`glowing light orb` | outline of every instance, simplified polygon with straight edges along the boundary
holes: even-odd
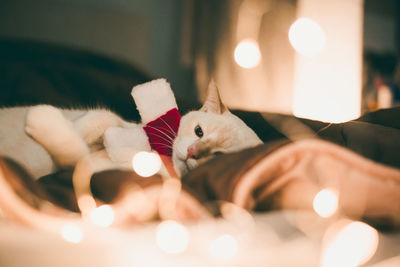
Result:
[[[66,223],[68,224],[64,224],[61,229],[61,235],[63,238],[65,240],[72,243],[79,243],[83,238],[83,234],[82,230],[77,224],[73,223]]]
[[[168,220],[160,223],[157,228],[156,235],[156,243],[160,249],[167,253],[173,254],[177,254],[183,252],[187,248],[189,241],[189,233],[185,227],[181,224],[175,221]]]
[[[360,222],[352,222],[343,227],[326,249],[322,259],[322,267],[345,266],[358,266],[368,261],[375,253],[378,245],[378,234],[376,230],[367,224]]]
[[[313,203],[313,207],[316,213],[320,216],[325,218],[330,216],[334,214],[336,211],[338,207],[338,198],[335,192],[332,191],[328,189],[324,189],[317,193],[317,194],[314,198]]]
[[[92,210],[90,214],[90,218],[93,224],[94,224],[101,227],[107,227],[111,225],[113,223],[114,219],[114,212],[112,208],[108,205],[103,205],[101,206],[96,208]]]
[[[249,39],[248,39],[241,41],[236,47],[234,53],[234,58],[237,64],[241,67],[248,69],[256,67],[260,62],[261,58],[261,55],[259,47],[257,42],[253,40]]]
[[[224,260],[232,257],[237,253],[238,249],[238,244],[236,239],[232,236],[228,234],[224,234],[212,241],[209,247],[209,252],[212,257],[219,260]]]
[[[155,153],[142,151],[138,153],[133,157],[132,164],[134,171],[139,175],[143,177],[147,177],[151,176],[155,174],[160,170],[161,166],[161,160],[158,154]]]
[[[300,18],[294,22],[291,26],[289,30],[289,40],[294,49],[299,53],[306,56],[313,56],[317,54],[324,48],[326,41],[325,33],[318,23],[312,20],[307,18]]]

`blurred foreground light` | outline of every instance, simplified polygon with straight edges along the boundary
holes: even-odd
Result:
[[[362,70],[363,26],[363,0],[348,0],[344,1],[330,0],[298,0],[296,15],[299,19],[292,26],[289,31],[289,41],[298,53],[295,54],[293,100],[293,114],[298,117],[336,123],[348,121],[359,117],[361,109]]]
[[[256,67],[260,62],[261,58],[261,55],[260,50],[258,44],[255,40],[249,39],[248,39],[241,41],[236,47],[234,53],[234,58],[236,63],[241,67],[248,69]]]
[[[335,267],[339,266],[344,267],[351,266],[353,267],[358,266],[368,261],[375,253],[378,245],[378,234],[376,230],[367,224],[360,222],[351,222],[340,229],[337,235],[330,242],[325,250],[322,260],[322,267]]]
[[[90,218],[93,224],[94,224],[101,227],[107,227],[111,225],[113,223],[114,219],[114,212],[112,208],[108,205],[103,205],[101,206],[96,208],[92,210],[90,214]]]
[[[212,241],[209,247],[209,252],[212,257],[219,260],[225,260],[232,257],[237,253],[238,249],[238,244],[236,239],[232,236],[228,234],[225,234],[220,236]]]
[[[306,56],[313,56],[319,53],[324,48],[326,41],[325,33],[318,23],[312,20],[307,18],[300,18],[293,23],[289,30],[289,40],[294,49],[299,53]]]
[[[334,214],[336,211],[338,207],[338,198],[335,192],[332,191],[328,189],[324,189],[317,193],[313,201],[313,207],[316,213],[320,216],[325,218],[330,216]]]
[[[156,243],[160,249],[167,253],[176,254],[183,252],[187,248],[189,241],[189,233],[185,227],[181,224],[175,221],[169,220],[160,223],[157,228],[156,235]]]
[[[64,224],[61,228],[61,234],[64,240],[65,240],[72,243],[78,243],[82,240],[83,236],[83,234],[82,230],[77,224],[73,223],[66,223],[68,224]]]
[[[161,166],[161,160],[158,154],[155,153],[142,151],[138,153],[133,157],[132,164],[134,171],[139,175],[143,177],[147,177],[151,176],[155,174],[160,170]]]

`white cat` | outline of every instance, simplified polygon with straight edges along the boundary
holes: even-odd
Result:
[[[37,105],[39,106],[6,108],[0,109],[0,155],[8,157],[18,162],[30,173],[36,178],[49,174],[59,169],[66,169],[73,168],[79,159],[92,152],[103,149],[103,135],[106,129],[112,126],[127,127],[135,124],[124,121],[118,116],[110,111],[103,109],[83,110],[71,110],[61,109],[48,105]]]
[[[214,82],[211,82],[208,87],[207,97],[205,103],[199,111],[192,111],[183,116],[181,122],[178,133],[173,145],[173,161],[174,167],[178,175],[182,176],[190,170],[214,156],[220,154],[238,151],[245,148],[256,146],[262,143],[262,142],[253,130],[248,127],[243,121],[229,111],[222,102],[217,88]]]
[[[104,149],[103,138],[105,131],[111,127],[138,127],[137,123],[127,122],[112,112],[104,109],[82,110],[66,110],[47,105],[31,106],[0,109],[0,155],[9,157],[17,161],[24,167],[36,178],[49,174],[58,169],[73,168],[79,159],[91,153]],[[228,111],[221,101],[215,83],[210,83],[207,99],[200,110],[190,112],[182,117],[178,135],[173,145],[173,161],[176,172],[180,176],[216,154],[236,151],[248,147],[255,146],[262,143],[255,133],[240,119]]]

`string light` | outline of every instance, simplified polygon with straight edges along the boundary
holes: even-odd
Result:
[[[366,262],[374,255],[378,245],[378,234],[376,230],[370,226],[362,222],[352,222],[348,223],[343,226],[343,221],[333,226],[333,230],[327,232],[339,232],[330,240],[322,258],[322,267],[332,267],[337,266],[350,267],[357,266]],[[342,227],[338,227],[339,224]]]
[[[326,40],[325,34],[323,30],[318,23],[310,19],[306,18],[300,18],[293,23],[289,30],[289,40],[294,49],[299,53],[306,56],[314,56],[318,54],[324,48]]]
[[[77,224],[73,223],[65,223],[61,228],[61,235],[63,238],[65,240],[72,243],[79,243],[83,238],[83,232],[82,230]]]
[[[158,154],[155,153],[142,151],[143,152],[139,152],[133,157],[132,164],[133,168],[137,174],[143,177],[147,177],[151,176],[155,174],[160,170],[161,166],[161,160]]]
[[[238,243],[236,239],[231,235],[227,234],[224,234],[215,239],[210,243],[209,250],[209,254],[214,258],[220,260],[224,260],[228,259],[232,257],[237,253],[238,249]]]
[[[316,213],[320,216],[326,218],[334,214],[336,211],[338,207],[338,198],[336,194],[336,193],[331,190],[327,189],[324,189],[317,193],[313,201],[313,207]]]
[[[260,62],[261,58],[261,55],[260,50],[258,44],[255,40],[249,39],[245,39],[240,42],[236,47],[234,53],[234,58],[237,64],[241,67],[248,69],[256,67]]]
[[[111,225],[113,223],[114,219],[114,212],[112,208],[108,205],[103,205],[101,206],[96,208],[92,210],[90,214],[90,218],[93,224],[94,224],[101,227],[107,227]]]
[[[185,227],[181,224],[175,221],[171,220],[167,220],[160,223],[157,228],[156,233],[156,243],[160,249],[167,253],[173,254],[177,254],[183,252],[187,248],[189,241],[189,233]]]

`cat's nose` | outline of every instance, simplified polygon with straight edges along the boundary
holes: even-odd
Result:
[[[187,159],[191,158],[196,159],[198,159],[199,155],[199,151],[193,146],[189,146],[187,149]]]

